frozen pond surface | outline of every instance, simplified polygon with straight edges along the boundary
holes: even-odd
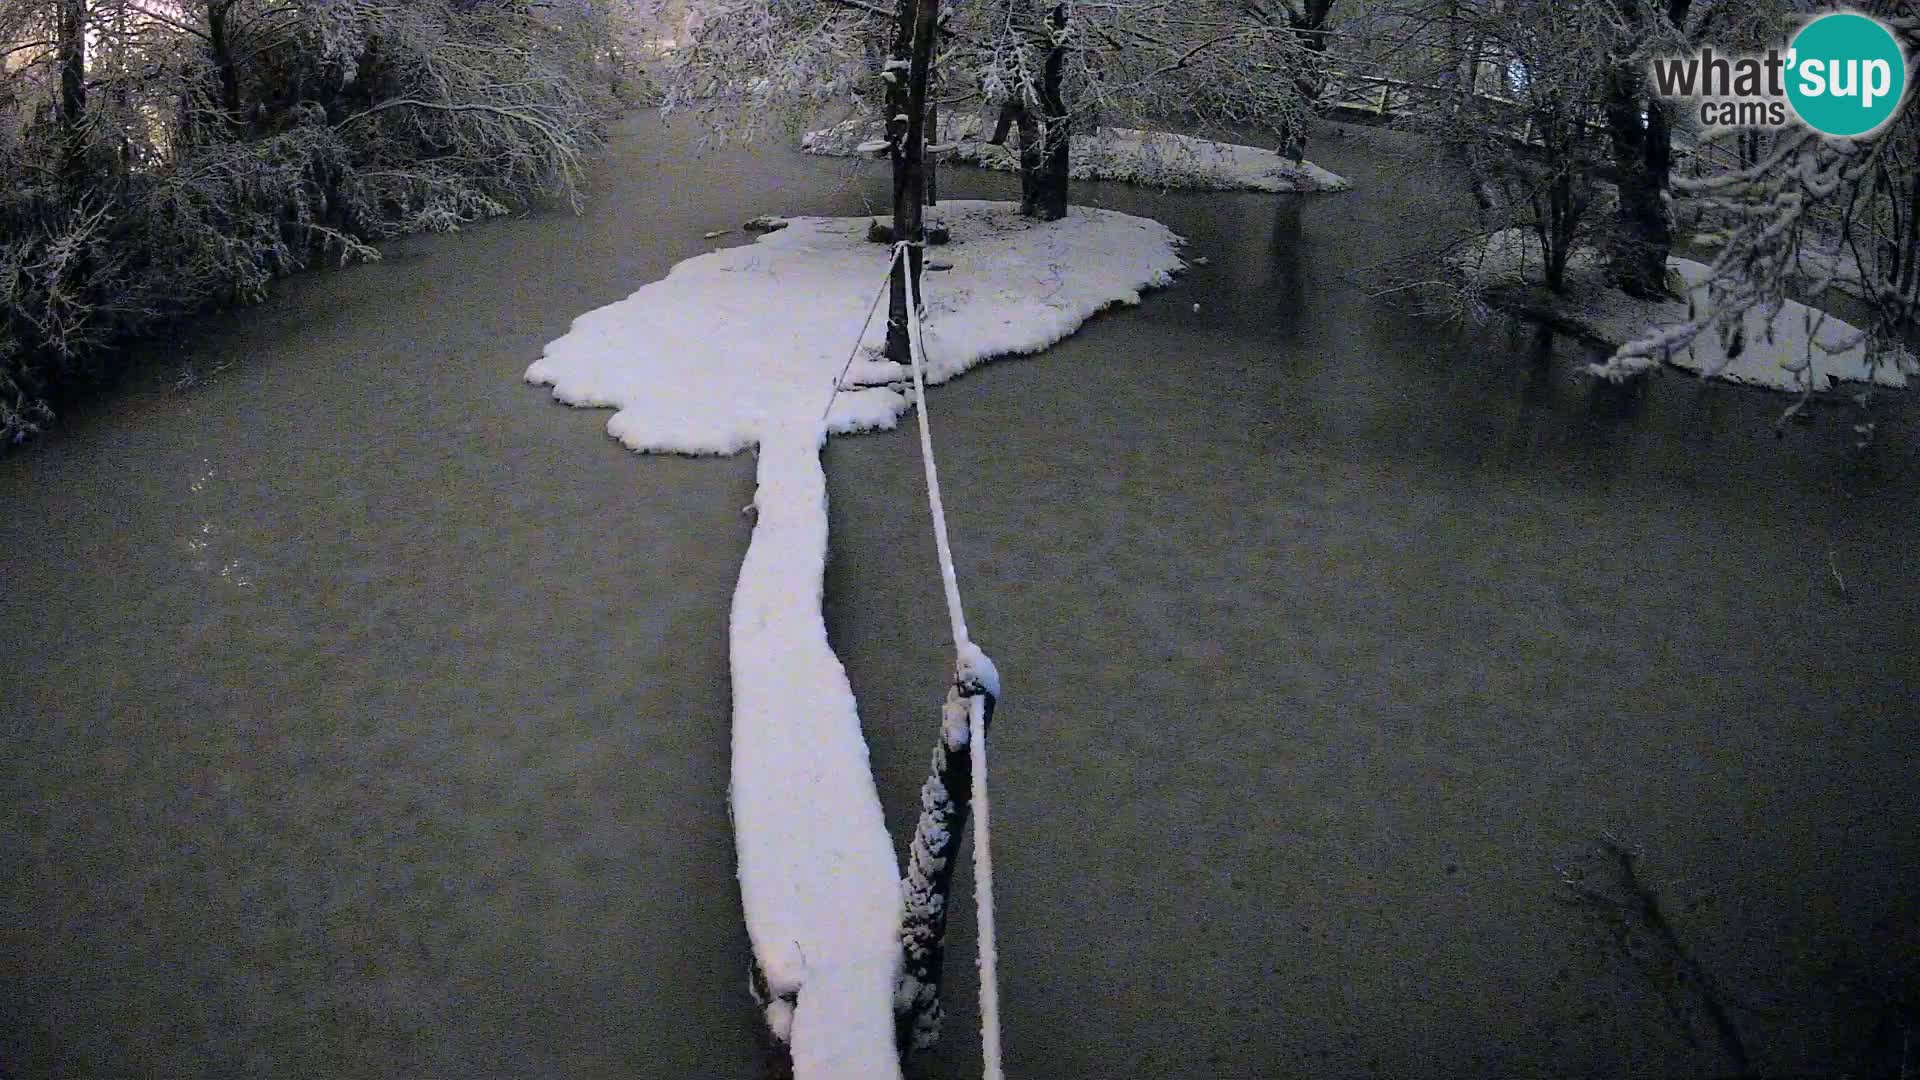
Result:
[[[1772,1071],[1840,1071],[1900,1030],[1875,998],[1913,985],[1920,946],[1920,629],[1909,535],[1920,508],[1912,407],[1873,471],[1850,467],[1839,414],[1774,440],[1775,396],[1666,376],[1634,400],[1611,399],[1502,331],[1467,336],[1370,301],[1349,275],[1408,246],[1455,201],[1371,134],[1316,138],[1314,158],[1357,182],[1348,196],[1174,195],[1082,184],[1081,198],[1166,221],[1212,262],[1139,308],[1102,317],[1040,359],[997,364],[936,392],[942,472],[971,623],[1007,678],[994,770],[1003,994],[1010,1072],[1033,1077],[1730,1073],[1694,991],[1629,965],[1557,883],[1603,829],[1639,844],[1674,930],[1713,974],[1756,1063]],[[397,245],[383,264],[289,282],[268,306],[209,323],[186,347],[205,384],[174,392],[171,360],[0,467],[0,710],[8,752],[0,771],[0,1074],[22,1077],[753,1077],[763,1068],[727,824],[727,605],[748,535],[751,460],[636,458],[602,435],[606,413],[563,409],[519,376],[575,315],[624,296],[756,213],[853,213],[886,202],[878,172],[776,149],[683,159],[691,136],[644,115],[626,123],[585,217],[550,214]],[[905,431],[833,441],[826,454],[833,517],[827,619],[859,698],[894,836],[905,838],[950,661],[913,440]],[[956,915],[948,1041],[914,1072],[940,1080],[975,1075],[969,900]],[[1010,176],[950,170],[943,194],[1006,198]]]

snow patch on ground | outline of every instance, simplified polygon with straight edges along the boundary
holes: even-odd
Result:
[[[731,794],[743,906],[754,953],[775,999],[768,1021],[789,1038],[798,1079],[899,1077],[892,1012],[900,959],[901,888],[893,844],[886,831],[852,692],[827,637],[820,604],[827,547],[826,487],[819,452],[827,434],[893,427],[910,406],[901,366],[879,359],[886,312],[879,312],[848,377],[850,383],[893,382],[830,396],[857,332],[883,281],[891,249],[865,240],[869,218],[795,218],[755,242],[692,258],[626,299],[583,315],[525,373],[567,404],[615,408],[608,433],[643,453],[728,454],[757,446],[757,520],[735,593],[730,626],[734,711]],[[954,238],[938,252],[952,270],[925,276],[929,381],[941,383],[994,356],[1036,352],[1062,339],[1101,308],[1139,302],[1142,290],[1168,284],[1181,266],[1178,237],[1158,222],[1086,207],[1050,224],[1021,218],[1012,203],[948,202],[934,213]]]
[[[1348,180],[1305,160],[1297,166],[1272,150],[1176,134],[1128,128],[1101,127],[1093,135],[1076,137],[1070,150],[1070,176],[1080,180],[1113,180],[1163,188],[1279,192],[1325,192],[1349,190]],[[945,160],[1004,171],[1017,170],[1017,154],[1010,147],[990,145],[978,115],[943,120],[941,138],[955,147]],[[806,133],[801,146],[805,152],[829,156],[869,156],[858,149],[884,136],[882,125],[861,116],[821,130]]]
[[[1803,390],[1809,377],[1814,391],[1826,391],[1843,380],[1904,388],[1912,358],[1872,363],[1857,328],[1838,317],[1790,300],[1770,323],[1758,308],[1747,313],[1743,327],[1744,350],[1730,360],[1718,334],[1707,332],[1669,360],[1677,367],[1730,382],[1786,391]],[[1540,242],[1528,229],[1506,229],[1454,255],[1454,265],[1487,288],[1498,306],[1503,301],[1550,316],[1614,347],[1642,337],[1660,327],[1686,323],[1690,317],[1686,301],[1644,301],[1606,285],[1604,261],[1593,249],[1579,249],[1569,260],[1566,292],[1557,296],[1544,289]],[[1675,256],[1668,261],[1673,291],[1705,305],[1707,265]]]

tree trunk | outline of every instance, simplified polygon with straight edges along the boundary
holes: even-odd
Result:
[[[85,184],[86,176],[84,125],[86,102],[86,61],[85,38],[88,10],[87,0],[61,0],[56,44],[60,79],[59,105],[57,115],[62,144],[60,162],[62,175],[70,190],[76,191]]]
[[[1064,95],[1064,72],[1068,18],[1064,5],[1056,5],[1048,19],[1052,42],[1044,63],[1041,96],[1044,125],[1044,163],[1041,171],[1036,215],[1043,220],[1058,220],[1066,215],[1069,202],[1071,122]]]
[[[1324,79],[1324,59],[1328,50],[1329,34],[1328,26],[1335,0],[1306,0],[1305,4],[1288,15],[1290,28],[1311,62],[1303,65],[1295,79],[1296,90],[1304,100],[1310,102],[1316,100],[1322,91]]]
[[[916,0],[896,0],[894,36],[885,74],[885,134],[891,144],[890,155],[892,170],[892,235],[895,240],[905,237],[901,198],[907,182],[904,152],[909,91],[908,72],[901,67],[910,63],[914,26],[918,8]],[[910,348],[907,331],[907,287],[899,265],[895,264],[891,277],[886,344],[886,358],[901,363],[908,363]]]
[[[233,6],[233,0],[208,0],[207,13],[209,52],[218,79],[219,99],[225,115],[225,121],[230,130],[236,130],[241,124],[241,104],[237,68],[230,41],[229,15]]]
[[[938,204],[937,185],[938,165],[937,158],[929,156],[925,162],[924,193],[924,204],[930,207]],[[930,100],[927,109],[925,141],[929,144],[938,145],[940,141],[939,130],[938,104],[937,100]],[[931,96],[932,90],[931,86],[928,92]]]
[[[1635,65],[1621,65],[1608,73],[1606,119],[1618,178],[1619,199],[1615,235],[1609,251],[1611,276],[1620,289],[1641,298],[1667,297],[1666,267],[1673,240],[1673,227],[1667,200],[1671,171],[1671,138],[1669,122],[1659,102],[1647,92],[1645,73]],[[1671,28],[1683,28],[1692,0],[1668,0],[1663,11]],[[1637,37],[1646,37],[1639,8],[1630,8],[1631,32]]]
[[[1556,293],[1564,293],[1566,284],[1566,271],[1570,261],[1579,223],[1579,214],[1574,195],[1572,175],[1564,169],[1555,175],[1549,186],[1547,196],[1547,212],[1544,219],[1545,261],[1545,278],[1549,289]]]
[[[1001,104],[994,130],[986,144],[997,146],[1004,146],[1006,142],[1016,114],[1017,106],[1014,101],[1010,100]]]
[[[1653,298],[1666,296],[1666,265],[1672,244],[1672,225],[1666,199],[1670,170],[1670,137],[1665,116],[1658,103],[1639,93],[1638,76],[1616,71],[1609,79],[1608,124],[1618,176],[1617,228],[1610,250],[1611,276],[1620,288],[1636,297]]]
[[[896,25],[896,45],[901,41],[901,31],[908,30],[909,70],[900,111],[890,112],[888,130],[893,142],[893,235],[896,242],[909,242],[906,264],[896,264],[892,276],[886,351],[889,359],[904,364],[911,362],[907,325],[907,274],[911,274],[917,295],[924,255],[925,143],[928,85],[939,0],[901,0],[901,19]],[[896,77],[889,86],[890,109],[895,98]]]
[[[1044,147],[1039,125],[1028,108],[1023,105],[1017,106],[1014,116],[1019,135],[1019,172],[1021,183],[1021,214],[1037,218],[1040,214],[1040,198],[1043,185],[1042,173],[1045,160]]]
[[[1889,265],[1881,271],[1888,283],[1896,285],[1897,295],[1904,298],[1912,296],[1917,271],[1920,271],[1920,174],[1915,174],[1910,180],[1907,212],[1904,232],[1894,248]],[[1902,333],[1911,333],[1914,316],[1914,303],[1910,300],[1901,300],[1899,304],[1897,324]]]

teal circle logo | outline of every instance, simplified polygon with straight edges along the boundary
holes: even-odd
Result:
[[[1787,95],[1791,105],[1802,121],[1823,135],[1849,137],[1871,133],[1889,121],[1900,106],[1906,87],[1906,63],[1900,44],[1890,29],[1870,17],[1853,13],[1835,13],[1819,17],[1806,24],[1790,43]]]

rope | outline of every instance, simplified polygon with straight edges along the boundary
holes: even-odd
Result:
[[[983,1075],[986,1080],[1003,1080],[997,976],[997,953],[993,895],[993,876],[990,844],[985,711],[985,696],[976,694],[970,698],[970,746],[972,758],[972,806],[976,830],[973,850],[980,981],[980,1002],[983,1056]]]
[[[918,409],[920,439],[938,555],[957,659],[962,662],[966,661],[971,646],[954,568],[930,433],[926,393],[923,374],[924,332],[919,315],[919,305],[912,274],[906,276],[908,328],[913,378]],[[902,243],[896,246],[896,259],[904,257],[908,244]]]
[[[887,271],[883,274],[880,287],[861,327],[856,335],[853,346],[841,371],[835,380],[833,390],[821,415],[821,421],[824,425],[834,402],[844,386],[846,375],[859,352],[867,330],[890,283],[892,267],[898,258],[897,250],[894,259],[889,262]]]
[[[986,697],[975,688],[969,699],[969,744],[972,768],[972,809],[977,824],[973,849],[979,946],[980,1000],[984,1080],[1003,1080],[997,977],[997,955],[992,886],[985,718]],[[905,274],[909,342],[923,460],[936,543],[956,653],[956,676],[973,669],[982,655],[969,638],[955,572],[933,450],[924,374],[924,333],[912,273]],[[907,256],[908,242],[899,242],[895,248],[895,263]]]

